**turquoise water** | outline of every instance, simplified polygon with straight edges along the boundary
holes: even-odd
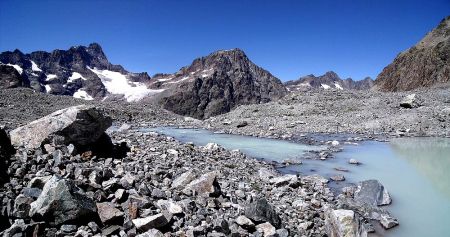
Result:
[[[335,157],[325,161],[306,159],[301,158],[305,153],[312,150],[316,151],[325,148],[320,146],[313,146],[278,140],[226,134],[216,134],[206,130],[167,128],[156,128],[155,131],[171,136],[183,142],[192,142],[197,145],[205,145],[210,142],[217,143],[228,149],[238,149],[250,156],[271,161],[281,161],[287,159],[302,159],[304,164],[289,166],[279,170],[285,173],[300,173],[305,174],[318,173],[328,178],[336,174],[343,174],[346,178],[346,183],[330,183],[331,186],[337,187],[367,179],[378,179],[389,190],[394,202],[386,208],[399,220],[400,225],[388,231],[378,230],[377,236],[392,236],[401,237],[424,236],[431,237],[450,236],[450,139],[440,138],[404,138],[394,139],[388,143],[370,141],[364,142],[357,146],[353,145],[345,145],[343,151],[335,154]],[[355,166],[347,163],[350,158],[358,159],[363,165]],[[341,172],[334,169],[338,167],[346,169],[349,172]]]

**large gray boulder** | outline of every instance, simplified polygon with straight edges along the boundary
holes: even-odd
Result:
[[[97,141],[102,135],[107,128],[111,126],[112,122],[111,118],[105,115],[99,110],[93,106],[79,105],[60,110],[16,129],[10,132],[11,141],[14,146],[23,146],[30,149],[40,148],[43,143],[50,142],[53,137],[57,136],[61,138],[65,144],[72,143],[76,145],[83,146],[91,144]]]
[[[354,200],[359,203],[366,204],[373,206],[377,206],[388,205],[392,202],[392,200],[388,192],[382,184],[377,180],[366,180],[359,183],[354,194]]]
[[[367,237],[367,232],[363,225],[362,225],[358,215],[354,211],[350,210],[341,209],[335,210],[328,208],[325,213],[325,226],[328,236],[333,237]]]
[[[415,108],[419,107],[423,104],[423,100],[417,95],[415,94],[411,94],[409,95],[408,95],[400,102],[400,106],[406,108]]]
[[[72,181],[63,179],[57,176],[53,176],[45,185],[38,199],[31,204],[30,215],[34,220],[44,220],[50,224],[54,225],[58,225],[66,223],[80,223],[78,222],[86,223],[97,218],[97,211],[95,202],[84,194]]]
[[[269,204],[265,198],[261,198],[249,204],[247,208],[245,210],[245,216],[252,220],[253,222],[257,223],[261,223],[268,222],[277,228],[281,228],[281,220],[280,218],[273,207]]]

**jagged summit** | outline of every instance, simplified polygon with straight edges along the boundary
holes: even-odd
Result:
[[[286,94],[286,90],[280,80],[265,70],[251,62],[244,52],[239,49],[233,49],[231,50],[220,50],[194,60],[191,65],[182,68],[177,72],[173,74],[159,74],[154,76],[150,86],[155,89],[168,89],[167,94],[161,101],[165,108],[180,114],[186,115],[198,118],[205,118],[229,111],[236,106],[241,104],[264,103],[281,97]]]
[[[422,87],[428,87],[438,83],[450,82],[450,16],[448,16],[440,22],[439,25],[430,32],[420,41],[414,46],[398,55],[393,62],[384,68],[377,78],[375,82],[377,88],[383,91],[402,91],[411,90]]]

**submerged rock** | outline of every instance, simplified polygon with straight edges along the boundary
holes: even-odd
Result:
[[[10,132],[11,141],[14,146],[24,146],[30,149],[38,148],[45,143],[50,143],[53,138],[57,137],[63,141],[67,145],[71,143],[82,146],[88,145],[96,142],[103,134],[108,127],[113,123],[109,116],[105,116],[102,112],[93,106],[79,105],[60,110],[32,122],[24,126],[17,128]]]

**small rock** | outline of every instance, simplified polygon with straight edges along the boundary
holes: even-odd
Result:
[[[260,224],[256,226],[257,231],[263,233],[263,235],[264,237],[275,236],[276,234],[276,228],[269,223],[270,222],[267,222]]]
[[[150,216],[144,218],[140,218],[132,220],[133,223],[136,228],[141,231],[147,231],[153,228],[160,228],[165,226],[169,223],[172,218],[172,215],[168,213],[161,213],[156,215]]]
[[[386,214],[381,214],[380,220],[380,224],[386,229],[389,229],[394,227],[400,224],[399,223],[396,218],[394,218]]]

